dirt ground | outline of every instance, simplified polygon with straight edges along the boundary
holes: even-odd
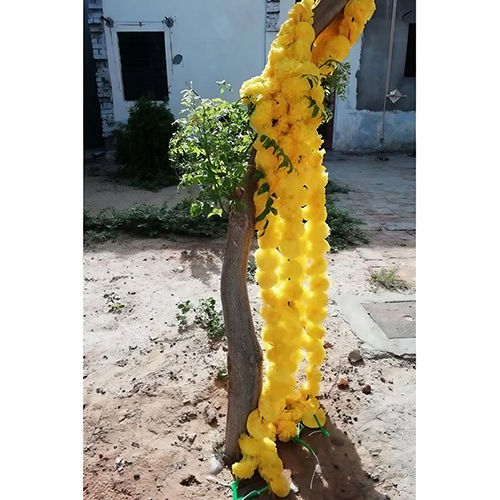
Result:
[[[189,299],[196,304],[200,298],[216,297],[219,309],[219,279],[225,241],[175,237],[155,240],[122,237],[87,249],[84,254],[84,489],[85,500],[132,499],[142,500],[211,499],[231,498],[231,476],[227,468],[215,477],[209,475],[213,448],[223,439],[227,401],[225,386],[216,380],[217,369],[225,362],[225,343],[211,344],[205,332],[196,326],[180,331],[175,318],[177,302]],[[401,185],[387,186],[392,176],[411,186],[415,172],[405,158],[400,166],[397,159],[382,163],[372,159],[359,167],[358,178],[384,168],[387,175],[379,188],[356,181],[346,164],[334,172],[341,182],[347,177],[352,191],[341,196],[341,203],[351,207],[367,224],[371,244],[329,255],[330,299],[326,338],[327,356],[324,364],[321,400],[328,415],[329,439],[319,433],[303,438],[313,446],[320,461],[322,474],[310,484],[316,461],[307,451],[291,443],[280,446],[280,454],[300,492],[288,496],[297,499],[415,499],[415,362],[376,352],[360,342],[343,319],[337,306],[337,297],[346,293],[359,295],[374,291],[369,279],[372,268],[398,264],[404,278],[415,284],[414,253],[415,234],[411,227],[396,230],[388,224],[402,222],[403,211],[390,206],[392,192],[401,193]],[[257,286],[249,282],[249,291],[258,330],[260,326],[258,315],[259,302]],[[348,360],[349,351],[361,349],[364,361],[360,366],[352,366]],[[375,223],[385,214],[374,213],[374,199],[380,211],[392,210],[385,222]],[[349,379],[349,389],[341,390],[336,385],[340,376]],[[361,390],[366,383],[371,386],[372,394],[364,394]]]

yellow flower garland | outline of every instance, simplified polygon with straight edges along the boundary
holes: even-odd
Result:
[[[262,74],[243,83],[240,94],[255,106],[251,117],[251,125],[259,135],[255,143],[257,169],[263,173],[254,196],[256,214],[267,214],[267,217],[257,217],[258,249],[255,256],[257,267],[256,280],[260,286],[263,302],[264,382],[257,409],[247,417],[247,434],[242,434],[239,443],[243,458],[232,466],[233,474],[240,479],[252,477],[257,468],[275,495],[285,498],[291,486],[283,473],[283,465],[278,455],[275,440],[288,441],[296,435],[298,422],[310,427],[326,424],[326,416],[317,399],[320,389],[320,367],[325,356],[323,341],[325,330],[323,323],[327,315],[328,287],[326,252],[330,249],[325,239],[330,232],[326,223],[325,188],[328,177],[322,162],[324,150],[320,150],[323,141],[317,131],[324,113],[321,79],[335,69],[335,61],[343,61],[375,10],[374,0],[349,0],[342,14],[328,26],[316,39],[313,27],[313,0],[303,0],[291,9],[271,47],[267,64]],[[304,385],[297,389],[297,374],[305,352],[307,356]]]

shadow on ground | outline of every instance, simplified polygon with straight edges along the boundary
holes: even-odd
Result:
[[[215,261],[214,254],[208,249],[201,249],[196,248],[189,250],[183,250],[181,253],[181,261],[189,266],[192,277],[199,280],[204,283],[208,283],[213,274],[218,274],[221,270]]]
[[[359,457],[352,442],[327,417],[326,429],[330,432],[330,437],[324,436],[319,432],[309,429],[303,431],[301,437],[315,452],[319,460],[321,468],[321,475],[316,474],[311,486],[311,479],[317,463],[313,455],[303,447],[291,442],[278,444],[278,451],[286,469],[290,470],[292,474],[292,480],[299,490],[296,494],[292,492],[285,498],[290,500],[294,499],[315,500],[381,500],[388,497],[376,491],[374,481],[363,471]],[[253,490],[263,488],[267,484],[257,475],[250,480],[241,482],[238,491],[239,498],[243,497]],[[276,496],[266,492],[259,495],[258,499],[275,499]]]

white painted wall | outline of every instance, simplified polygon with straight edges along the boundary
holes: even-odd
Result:
[[[239,98],[238,90],[245,80],[261,73],[266,61],[265,30],[266,0],[103,0],[103,8],[104,16],[113,18],[115,24],[113,28],[106,27],[105,32],[112,92],[115,121],[126,121],[129,107],[134,103],[124,101],[122,87],[117,31],[165,31],[167,66],[169,89],[169,102],[172,112],[177,116],[180,110],[180,91],[188,86],[186,82],[192,81],[194,89],[203,97],[212,98],[220,94],[215,81],[226,79],[235,89],[234,98]],[[169,30],[161,21],[166,17],[174,17],[175,23],[171,31],[172,52],[170,49]],[[179,53],[184,57],[181,65],[171,65],[171,57]],[[142,27],[126,24],[142,22]]]
[[[283,22],[287,20],[289,11],[293,6],[295,4],[295,0],[280,0],[279,5],[279,19],[278,24],[280,28]],[[265,47],[265,59],[267,63],[267,59],[272,41],[276,38],[278,32],[266,32]]]
[[[346,60],[351,66],[351,73],[346,93],[346,101],[337,98],[335,107],[333,145],[333,149],[346,152],[351,151],[369,151],[381,149],[379,139],[382,123],[382,112],[356,109],[357,80],[356,75],[360,67],[361,49],[363,41],[362,36],[352,48]],[[384,147],[390,150],[412,150],[415,146],[415,111],[399,111],[386,111],[384,131],[385,138]]]

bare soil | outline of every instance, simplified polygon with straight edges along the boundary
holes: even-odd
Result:
[[[203,330],[193,327],[183,331],[175,324],[176,302],[188,299],[195,303],[201,298],[218,295],[223,242],[179,238],[172,240],[119,239],[85,251],[84,463],[85,499],[159,499],[229,498],[231,475],[226,469],[214,479],[208,478],[213,447],[223,439],[227,401],[225,387],[216,380],[217,368],[225,363],[225,343],[212,344]],[[306,450],[292,444],[284,445],[280,453],[300,490],[289,498],[319,499],[324,498],[381,499],[387,494],[392,498],[414,498],[414,362],[371,354],[363,349],[364,364],[354,367],[348,361],[348,353],[361,345],[340,316],[334,299],[342,292],[361,294],[371,289],[367,264],[355,249],[330,256],[331,297],[326,340],[327,356],[324,368],[322,403],[329,416],[330,440],[318,434],[308,438],[321,462],[322,478],[316,478],[310,491],[309,485],[316,461]],[[251,301],[256,314],[256,327],[260,326],[257,313],[259,306],[257,285],[249,284]],[[349,390],[339,390],[336,383],[341,376],[348,378]],[[115,304],[124,304],[118,311],[111,312],[110,293]],[[366,395],[360,390],[368,383],[373,393]]]
[[[215,477],[210,475],[212,450],[223,440],[228,396],[223,383],[216,380],[217,368],[225,364],[225,342],[211,343],[205,331],[197,327],[180,330],[175,318],[177,302],[189,299],[195,304],[202,298],[214,296],[220,309],[219,282],[224,241],[182,238],[148,240],[122,237],[85,250],[84,258],[84,496],[86,500],[136,500],[219,499],[230,498],[232,476],[227,468]],[[370,178],[375,185],[399,175],[397,168],[380,182],[374,173],[380,166],[368,161],[354,173],[345,162],[344,177],[353,189],[348,195],[340,195],[341,201],[364,220],[368,217],[369,245],[345,250],[329,256],[330,295],[321,401],[328,415],[329,438],[307,430],[303,435],[318,455],[322,469],[310,485],[316,462],[311,453],[293,443],[280,445],[280,454],[299,491],[288,496],[297,499],[415,499],[415,362],[374,351],[360,342],[343,319],[337,306],[340,294],[362,294],[373,291],[369,273],[374,269],[391,265],[399,265],[401,276],[413,284],[415,274],[414,231],[389,230],[378,222],[384,215],[391,222],[401,218],[397,203],[412,206],[398,184],[391,192],[386,182],[382,188],[403,198],[391,201],[391,214],[385,214],[385,193],[373,197],[374,186],[356,186],[353,178]],[[258,313],[260,301],[256,284],[248,283],[257,331],[261,326]],[[356,367],[350,364],[347,354],[354,349],[361,349],[364,361]],[[241,487],[243,493],[264,485],[258,481]],[[349,388],[341,390],[336,385],[341,376],[348,380]],[[365,394],[361,388],[371,385],[371,394]],[[405,166],[400,172],[403,177],[411,174]],[[271,498],[267,493],[259,498]]]

